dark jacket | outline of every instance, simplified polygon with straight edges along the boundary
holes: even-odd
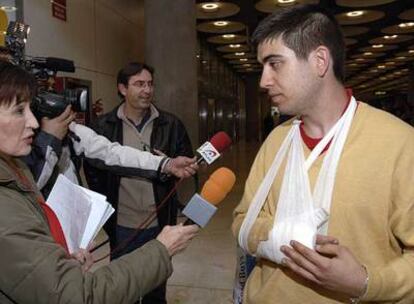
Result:
[[[173,158],[179,156],[193,157],[192,147],[189,137],[183,124],[177,117],[170,113],[161,110],[157,108],[159,115],[153,122],[153,128],[150,140],[151,149],[156,149]],[[107,196],[107,200],[111,203],[115,210],[114,214],[105,225],[105,229],[113,246],[115,239],[115,228],[117,220],[117,210],[120,180],[123,176],[114,174],[107,171],[99,170],[90,162],[86,161],[84,165],[85,173],[89,187],[93,190],[103,194]],[[123,135],[122,120],[118,118],[117,114],[119,106],[110,112],[98,118],[91,127],[95,132],[108,138],[109,140],[123,143]],[[160,227],[176,224],[178,204],[177,196],[173,195],[165,205],[158,212],[157,216]],[[176,179],[171,177],[166,179],[155,178],[152,176],[148,176],[152,183],[153,187],[155,202],[158,205],[170,191],[175,183]]]
[[[60,172],[58,166],[56,165],[61,156],[63,146],[68,146],[70,150],[70,160],[73,164],[75,169],[74,174],[78,177],[78,182],[81,186],[81,179],[79,173],[79,171],[82,166],[82,159],[75,154],[70,141],[66,138],[62,141],[50,134],[39,129],[35,137],[32,145],[32,149],[30,154],[22,158],[30,169],[37,184],[40,177],[46,171],[52,170],[51,172],[47,172],[48,180],[43,186],[38,186],[46,199],[48,197],[55,183]],[[51,158],[55,159],[52,162]]]
[[[35,185],[28,168],[21,162],[17,161],[16,166],[22,174],[26,176],[32,185],[31,189],[16,177],[15,171],[0,158],[0,246],[1,250],[0,257],[0,304],[16,303],[135,303],[142,296],[152,290],[166,280],[172,272],[172,266],[169,254],[165,246],[156,240],[150,241],[142,248],[122,257],[116,262],[105,265],[93,272],[82,273],[81,266],[76,260],[68,257],[64,249],[56,243],[51,235],[46,217],[36,198],[39,194],[35,188]]]

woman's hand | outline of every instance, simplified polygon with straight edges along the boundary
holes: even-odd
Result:
[[[161,232],[156,239],[164,245],[167,249],[170,256],[172,256],[182,251],[188,246],[191,239],[195,237],[199,230],[199,227],[196,225],[192,225],[184,226],[181,224],[174,226],[165,226]]]
[[[75,259],[80,263],[81,267],[83,273],[87,272],[91,267],[93,265],[94,261],[92,254],[90,252],[91,248],[93,248],[95,244],[94,243],[94,242],[90,244],[87,249],[80,249],[76,252],[71,255],[74,259]]]

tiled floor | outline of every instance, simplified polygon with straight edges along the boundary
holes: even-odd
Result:
[[[218,168],[224,166],[234,171],[237,178],[235,186],[224,201],[219,205],[219,209],[207,227],[201,231],[186,250],[173,258],[174,271],[168,282],[167,297],[169,304],[217,304],[232,303],[232,291],[235,272],[236,254],[236,244],[230,228],[232,221],[232,212],[240,200],[243,193],[245,181],[252,162],[259,147],[259,143],[251,144],[240,143],[232,146],[216,163],[209,167],[201,169],[199,174],[201,187],[212,172]],[[109,250],[107,246],[98,251],[95,256],[101,256]],[[99,263],[95,268],[109,261],[105,260]],[[100,234],[98,242],[106,237]]]

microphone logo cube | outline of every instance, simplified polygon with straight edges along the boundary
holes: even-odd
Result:
[[[206,226],[210,219],[215,213],[217,209],[216,207],[208,202],[199,195],[195,194],[188,203],[182,212],[186,217],[190,219],[199,226],[204,228]]]
[[[209,142],[205,142],[201,147],[197,149],[197,151],[203,158],[207,163],[208,164],[210,164],[220,157],[220,154],[216,148]]]

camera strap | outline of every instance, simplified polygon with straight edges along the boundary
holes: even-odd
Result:
[[[19,304],[15,301],[8,295],[0,288],[0,293],[4,295],[8,300],[15,304]]]

